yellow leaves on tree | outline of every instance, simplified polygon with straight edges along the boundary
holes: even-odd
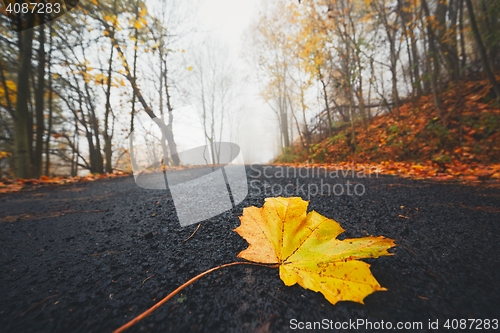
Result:
[[[138,19],[133,21],[132,24],[135,29],[139,30],[143,27],[147,26],[147,22],[144,18],[140,17]]]
[[[93,79],[96,85],[107,85],[108,83],[108,75],[103,73],[98,73],[93,76]],[[111,83],[111,86],[117,88],[121,86],[126,86],[126,84],[123,78],[118,78],[114,77]]]
[[[6,106],[8,105],[7,94],[5,90],[9,91],[8,92],[8,96],[10,100],[11,105],[15,105],[17,98],[16,99],[17,93],[17,86],[15,82],[10,80],[6,80],[6,83],[7,89],[3,89],[6,87],[4,85],[0,84],[0,105]]]
[[[118,21],[118,19],[117,15],[105,15],[104,18],[107,22],[113,24],[111,25],[116,25]]]
[[[12,155],[12,153],[5,151],[0,151],[0,159],[7,158],[7,157],[11,157]]]
[[[280,277],[287,286],[291,286],[297,283],[303,287],[323,294],[327,300],[334,304],[338,302],[347,300],[363,303],[363,299],[373,292],[387,290],[376,281],[369,269],[370,265],[356,259],[393,255],[386,250],[396,245],[393,240],[383,237],[369,237],[338,240],[337,236],[345,231],[336,221],[325,217],[314,211],[306,214],[308,203],[299,197],[287,198],[267,198],[263,208],[251,207],[245,208],[241,217],[241,225],[234,230],[249,242],[249,247],[237,256],[254,262],[268,264],[275,263],[279,264]]]
[[[105,74],[101,73],[99,73],[94,76],[94,80],[96,84],[103,85],[105,84],[107,78]]]
[[[331,21],[322,16],[322,14],[318,12],[314,4],[312,2],[310,6],[304,6],[300,14],[300,29],[296,33],[295,37],[297,45],[299,45],[297,56],[301,59],[303,68],[313,77],[320,75],[321,68],[324,67],[328,59],[328,51],[327,44],[329,40],[328,31],[334,29],[331,25],[330,27]]]
[[[139,29],[141,29],[142,25],[140,21],[139,20],[135,20],[133,24],[134,28]]]

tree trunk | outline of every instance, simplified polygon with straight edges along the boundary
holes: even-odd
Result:
[[[134,45],[133,68],[133,79],[135,82],[137,77],[136,73],[137,67],[138,33],[138,29],[134,26],[134,39],[135,37]],[[136,97],[136,92],[133,88],[132,97],[131,115],[130,126],[130,134],[132,135],[135,129],[134,126],[135,113]],[[138,167],[134,158],[132,158],[135,154],[134,149],[134,145],[131,143],[129,155],[131,160],[133,170],[137,170]],[[135,19],[138,20],[139,12],[139,0],[137,0],[135,7]]]
[[[281,130],[283,134],[283,142],[285,148],[291,147],[290,146],[289,128],[288,121],[288,115],[286,103],[286,98],[285,93],[283,88],[283,96],[280,97],[281,101],[280,102],[279,111],[281,115],[281,126],[282,126]]]
[[[160,78],[159,87],[159,104],[160,118],[162,123],[165,123],[165,120],[163,108],[163,93],[162,95],[163,85],[164,71],[163,64],[164,66],[163,57],[163,45],[160,45],[159,55],[160,59],[160,64],[159,73],[160,71],[159,80]],[[169,156],[167,146],[165,134],[162,130],[161,143],[163,155],[162,164],[166,166],[170,164],[168,156]]]
[[[430,78],[432,74],[431,73],[429,59],[428,41],[429,39],[426,33],[423,34],[423,39],[422,43],[424,54],[423,52],[424,57],[423,62],[424,62],[423,73],[423,78],[422,82],[423,84],[423,93],[426,95],[430,93],[431,91]],[[424,29],[425,28],[425,24],[421,18],[421,22]]]
[[[410,36],[411,45],[411,49],[413,61],[413,67],[415,83],[416,91],[416,96],[418,97],[422,96],[423,92],[422,89],[420,73],[420,65],[419,60],[418,49],[415,37],[413,33],[411,33]]]
[[[388,37],[390,45],[390,69],[391,73],[392,91],[392,97],[394,105],[394,109],[396,109],[398,120],[400,116],[400,109],[399,111],[400,103],[399,94],[397,84],[398,86],[397,75],[397,65],[398,55],[396,54],[395,39],[395,31],[391,32],[390,28],[386,24],[386,33]]]
[[[463,17],[463,4],[464,0],[460,0],[460,4],[459,23],[460,43],[461,54],[460,61],[460,76],[462,77],[464,74],[466,66],[466,57],[465,38],[464,34]]]
[[[164,83],[168,113],[168,121],[167,128],[168,126],[170,132],[173,133],[173,108],[171,104],[171,99],[169,91],[168,80],[168,69],[166,59],[167,55],[165,55],[164,66]],[[180,160],[178,155],[177,154],[171,156],[174,166],[178,166],[180,164]],[[169,149],[172,151],[177,151],[176,141],[175,143],[174,139],[169,145]]]
[[[15,165],[14,173],[17,178],[29,178],[32,176],[31,171],[31,141],[33,139],[29,137],[30,113],[28,107],[28,102],[30,98],[30,87],[29,82],[31,67],[31,61],[33,38],[33,29],[27,29],[18,33],[20,50],[17,86],[17,96],[14,123],[14,139]],[[34,19],[33,15],[28,14],[26,19],[28,26]]]
[[[111,97],[112,75],[112,70],[113,54],[114,48],[112,45],[110,54],[108,72],[107,84],[106,97],[105,123],[103,137],[104,135],[104,149],[106,164],[106,173],[113,173],[112,164],[112,134],[109,133],[110,129],[109,122],[111,111],[110,99]]]
[[[483,27],[486,32],[486,39],[491,41],[488,44],[487,40],[485,47],[487,49],[487,53],[489,53],[489,59],[491,62],[493,72],[498,66],[498,47],[499,43],[497,30],[499,10],[499,5],[494,2],[498,2],[498,0],[489,1],[487,0],[480,1],[483,15],[482,16]]]
[[[434,103],[439,117],[443,116],[442,115],[441,104],[438,93],[438,87],[437,82],[439,75],[439,70],[438,51],[436,45],[435,35],[430,21],[430,12],[426,0],[422,0],[422,5],[425,15],[426,19],[426,23],[427,35],[428,39],[429,51],[427,56],[427,60],[428,70],[431,77],[431,80],[430,80]],[[431,70],[431,62],[433,67]]]
[[[35,103],[36,123],[36,133],[33,172],[33,176],[37,178],[41,176],[42,170],[43,134],[44,136],[44,105],[45,83],[45,33],[44,14],[39,15],[41,22],[39,29],[39,36],[38,40],[39,44],[38,55],[38,62],[37,85],[35,93],[36,105]]]
[[[458,38],[457,31],[457,22],[459,9],[459,5],[457,5],[457,1],[461,0],[450,0],[449,5],[449,13],[451,20],[450,26],[450,30],[449,43],[447,43],[446,58],[450,68],[452,72],[452,76],[455,81],[460,80],[460,70],[458,53],[458,49],[457,38]]]
[[[469,12],[469,15],[471,26],[481,58],[484,70],[491,84],[497,99],[500,103],[500,86],[496,80],[492,70],[490,64],[486,49],[482,40],[477,24],[472,4],[470,0],[465,0],[467,8]]]
[[[407,49],[409,70],[410,78],[412,89],[412,94],[413,100],[421,96],[422,93],[420,83],[420,76],[418,68],[418,58],[416,50],[416,44],[414,40],[414,33],[410,30],[409,32],[406,24],[411,23],[412,19],[412,12],[408,13],[402,10],[401,16],[401,24],[405,38]],[[410,7],[411,3],[405,2],[400,6]]]
[[[104,133],[103,131],[104,143],[105,165],[107,173],[113,173],[112,162],[112,141],[113,133],[110,134],[110,130],[109,119],[112,113],[110,101],[111,96],[112,76],[112,65],[114,52],[114,48],[111,43],[111,48],[108,67],[107,87],[106,94],[106,100],[104,124]],[[116,5],[118,1],[114,0],[113,5],[113,14],[117,15]],[[115,25],[113,25],[113,33],[115,30]]]
[[[137,75],[136,76],[137,62],[138,38],[138,30],[135,26],[134,29],[134,39],[135,37],[134,46],[133,67],[133,80],[136,81]],[[135,107],[136,99],[136,92],[137,91],[133,90],[132,101],[131,115],[130,128],[130,132],[131,134],[134,130]],[[136,21],[138,19],[139,9],[139,0],[136,1],[135,13],[135,17]]]
[[[49,92],[48,103],[48,116],[47,133],[47,137],[45,145],[45,153],[46,157],[45,162],[45,175],[49,176],[50,172],[50,143],[52,127],[53,105],[53,97],[52,74],[51,69],[53,40],[52,39],[52,21],[49,24],[49,47],[48,64],[47,62],[48,68],[48,88]]]
[[[91,163],[91,173],[104,173],[104,166],[103,159],[101,151],[100,136],[100,132],[99,125],[96,114],[95,106],[91,103],[91,96],[87,82],[84,82],[84,84],[89,110],[90,124],[90,128],[88,140],[92,141],[92,145],[89,144],[89,152]],[[95,139],[95,144],[93,141]]]
[[[328,126],[328,130],[327,132],[329,136],[332,134],[332,122],[331,113],[329,105],[328,96],[327,92],[326,85],[323,78],[320,70],[318,70],[319,75],[320,77],[320,81],[322,85],[323,95],[325,106],[325,108],[327,112]]]
[[[71,146],[72,150],[71,159],[71,175],[72,177],[76,177],[78,173],[78,141],[78,120],[75,116],[75,124],[73,138],[73,142]],[[68,138],[68,141],[70,141],[70,138]]]

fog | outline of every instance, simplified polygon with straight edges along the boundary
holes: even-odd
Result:
[[[195,24],[195,31],[192,38],[192,45],[196,45],[209,38],[216,41],[227,50],[227,57],[221,58],[220,61],[230,63],[234,69],[232,73],[233,96],[229,110],[233,118],[232,122],[224,131],[222,138],[238,144],[241,148],[245,163],[266,163],[276,157],[279,151],[278,141],[277,120],[273,112],[260,97],[258,88],[251,66],[244,56],[244,51],[248,52],[249,46],[245,41],[244,35],[252,21],[256,20],[263,0],[203,0],[197,10]],[[186,122],[182,117],[183,112],[174,112],[174,133],[176,141],[182,146],[183,142],[190,141],[188,131],[184,130]],[[191,110],[191,115],[197,111],[192,109],[194,105],[184,106]],[[178,128],[175,129],[177,122],[181,123]],[[197,124],[193,126],[202,129]],[[192,49],[185,52],[189,54]],[[201,117],[197,117],[201,123]]]

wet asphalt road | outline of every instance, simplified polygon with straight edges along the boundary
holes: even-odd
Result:
[[[328,175],[280,174],[278,168],[248,167],[249,196],[234,209],[204,221],[191,239],[185,241],[196,228],[196,224],[181,228],[176,216],[173,202],[165,190],[148,190],[137,187],[132,177],[110,179],[93,182],[47,187],[0,195],[0,332],[110,332],[145,310],[185,281],[211,267],[237,260],[236,255],[248,245],[232,230],[240,224],[238,218],[243,208],[251,205],[262,206],[265,197],[277,195],[300,196],[310,200],[310,208],[338,221],[346,231],[341,237],[360,237],[368,235],[382,235],[396,240],[395,256],[369,260],[373,274],[388,291],[375,293],[365,298],[365,305],[347,302],[330,305],[322,295],[297,286],[284,287],[276,269],[248,266],[229,267],[202,278],[129,331],[134,332],[293,332],[301,323],[326,320],[331,325],[353,322],[364,323],[351,332],[378,331],[367,326],[390,322],[394,327],[400,322],[422,323],[420,331],[429,331],[429,320],[434,324],[438,319],[439,331],[447,332],[444,325],[448,319],[478,319],[467,323],[486,328],[486,320],[500,320],[500,188],[483,185],[478,186],[410,180],[386,176],[332,178]]]

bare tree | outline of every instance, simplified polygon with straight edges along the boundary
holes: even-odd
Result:
[[[188,79],[189,89],[188,95],[197,107],[201,116],[205,139],[211,150],[211,154],[214,163],[220,163],[220,146],[215,143],[224,140],[224,134],[225,128],[230,132],[229,116],[230,106],[232,99],[233,83],[231,77],[232,69],[230,64],[225,60],[225,56],[228,52],[226,48],[215,41],[207,38],[205,42],[200,45],[198,49],[193,52],[191,60],[192,64],[189,68],[192,76]]]

